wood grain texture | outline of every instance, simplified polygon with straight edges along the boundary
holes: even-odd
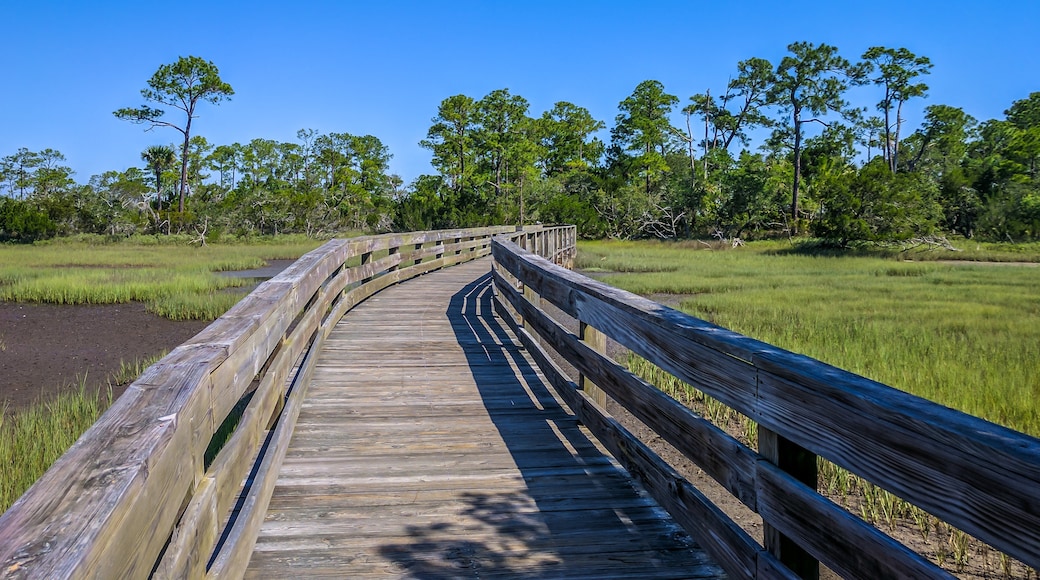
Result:
[[[750,508],[755,511],[755,476],[757,455],[749,449],[708,421],[592,348],[554,321],[543,311],[524,301],[513,288],[498,282],[500,295],[522,312],[528,322],[545,342],[584,374],[602,386],[610,396],[640,420],[652,428],[665,440],[691,460]]]
[[[785,536],[842,576],[852,578],[952,578],[954,577],[872,526],[864,526],[862,520],[836,505],[770,463],[762,460],[758,480],[760,514]]]
[[[543,574],[555,577],[717,577],[720,571],[577,423],[565,405],[548,389],[543,376],[491,310],[490,263],[484,260],[439,271],[377,293],[345,315],[325,341],[247,571],[247,577],[328,576],[485,577]]]
[[[147,370],[83,437],[18,501],[0,519],[0,568],[7,577],[140,577],[152,571],[169,540],[172,552],[163,569],[175,574],[195,572],[205,555],[203,546],[213,541],[212,521],[226,518],[216,510],[225,503],[242,462],[260,443],[258,426],[269,422],[265,414],[283,409],[274,387],[266,387],[242,433],[236,437],[223,465],[235,466],[222,474],[203,475],[203,455],[214,432],[243,394],[260,383],[279,384],[283,364],[294,364],[293,356],[275,360],[274,352],[311,339],[307,332],[320,319],[318,335],[323,339],[334,320],[322,316],[330,306],[337,316],[381,287],[488,252],[492,235],[516,230],[510,226],[477,229],[399,234],[332,241],[306,255],[257,290],[206,329]],[[406,258],[420,263],[393,273],[405,258],[397,250],[410,244],[421,249]],[[370,258],[357,273],[343,265],[367,252]],[[385,277],[345,292],[341,291],[365,279],[365,274]],[[387,252],[388,258],[371,260],[371,252]],[[302,326],[301,333],[289,334],[293,328]]]
[[[758,422],[762,427],[869,480],[1035,568],[1040,565],[1040,440],[941,406],[819,362],[743,336],[555,266],[501,238],[492,244],[497,268],[570,315],[597,328],[637,354]],[[597,357],[562,334],[545,338],[546,342],[589,376],[596,376]],[[804,542],[827,541],[826,531],[804,530],[797,534]],[[537,316],[513,299],[510,305],[536,329]],[[606,379],[595,378],[616,399],[626,395],[611,393]],[[904,558],[898,551],[874,558]],[[509,299],[507,283],[500,292]]]
[[[659,457],[609,415],[585,392],[578,389],[578,385],[570,380],[527,331],[513,324],[512,328],[545,374],[548,381],[593,433],[651,493],[732,578],[797,578],[792,573],[744,532],[701,493]],[[500,294],[496,299],[496,307],[505,310],[505,302]]]

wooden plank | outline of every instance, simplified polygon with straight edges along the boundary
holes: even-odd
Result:
[[[843,577],[883,578],[955,578],[943,570],[867,523],[836,505],[770,463],[762,460],[758,481],[760,514],[780,531]]]
[[[408,238],[419,244],[450,239],[471,238],[475,247],[489,244],[491,236],[513,229],[500,227],[377,237],[357,242],[334,240],[309,253],[231,309],[227,315],[148,370],[84,437],[20,500],[0,518],[0,569],[14,576],[62,577],[74,574],[112,576],[148,574],[196,487],[202,485],[200,500],[190,510],[189,520],[209,511],[210,484],[201,477],[201,456],[216,426],[253,381],[305,305],[322,303],[346,284],[341,267],[352,255],[351,247],[388,248],[398,239]],[[450,264],[454,260],[432,260],[413,274]]]
[[[545,370],[552,384],[578,416],[622,463],[630,472],[634,474],[658,501],[705,549],[732,577],[755,577],[761,571],[763,578],[793,578],[797,577],[760,546],[670,466],[592,401],[588,395],[577,388],[522,328],[511,326],[513,330]]]
[[[758,431],[758,447],[762,460],[758,464],[760,469],[772,466],[781,471],[813,491],[817,490],[818,472],[816,456],[766,427],[760,425]],[[787,567],[804,580],[818,580],[820,573],[819,561],[795,540],[783,533],[782,529],[773,525],[772,520],[763,517],[763,543],[766,549]]]
[[[247,575],[278,575],[291,561],[295,575],[330,573],[326,538],[336,546],[335,574],[354,577],[394,569],[394,562],[412,569],[430,559],[420,553],[411,558],[402,539],[436,535],[450,542],[484,543],[497,560],[536,570],[541,558],[552,556],[594,575],[692,577],[719,574],[702,553],[675,539],[680,528],[661,518],[663,514],[581,430],[561,402],[551,394],[530,358],[492,315],[487,262],[466,265],[425,275],[421,294],[404,285],[387,289],[346,314],[329,336],[300,415]],[[405,338],[401,347],[387,343],[387,333]],[[418,353],[395,362],[401,350]],[[480,563],[481,574],[496,569]],[[388,317],[398,322],[383,329]],[[380,332],[368,332],[367,325],[379,327]],[[449,283],[459,271],[469,273]]]
[[[517,246],[500,243],[496,239],[493,249],[496,262],[567,314],[591,325],[627,348],[684,381],[746,415],[752,415],[755,404],[756,370],[749,362],[753,353],[779,349],[684,314],[646,299],[566,270],[536,256],[517,254]]]
[[[517,292],[508,286],[500,286],[499,291],[504,298],[514,301],[514,308],[523,315],[543,338],[546,344],[550,345],[565,359],[603,388],[607,393],[697,465],[749,508],[755,510],[755,490],[756,454],[714,425],[656,388],[635,376],[609,358],[593,350],[553,320],[544,312],[521,300]]]
[[[1040,565],[1040,449],[1039,440],[945,408],[829,366],[740,335],[552,265],[499,238],[492,243],[496,264],[569,314],[596,327],[644,358],[760,423],[765,428],[869,480],[1034,567]],[[949,494],[935,495],[934,489],[949,489]]]
[[[604,355],[606,354],[607,336],[585,322],[579,321],[579,331],[578,338],[589,346],[589,348]],[[584,391],[601,407],[605,409],[607,404],[607,400],[606,393],[601,389],[586,375],[582,374],[579,378],[578,385]],[[528,300],[534,308],[539,308],[538,304],[532,303]]]
[[[760,384],[761,406],[756,420],[769,428],[782,432],[791,440],[936,515],[972,535],[1033,566],[1040,565],[1040,440],[938,405],[809,359],[791,354],[756,358],[756,363],[763,367]],[[944,489],[944,494],[934,494],[934,489]],[[801,385],[785,377],[796,377]]]

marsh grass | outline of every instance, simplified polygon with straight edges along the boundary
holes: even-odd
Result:
[[[578,265],[621,264],[613,273],[603,267],[597,276],[609,283],[642,294],[669,293],[691,295],[679,307],[686,312],[753,337],[810,356],[941,403],[1036,436],[1040,431],[1036,403],[1040,388],[1037,366],[1040,354],[1040,269],[1029,267],[994,267],[926,262],[905,262],[903,256],[813,254],[779,251],[776,242],[725,251],[706,251],[683,244],[592,242],[581,244]],[[818,489],[833,501],[869,523],[896,536],[950,571],[972,575],[971,570],[1000,570],[1001,577],[1031,577],[1035,572],[913,505],[827,461],[820,458]],[[753,421],[632,354],[626,361],[628,368],[755,450],[758,429]],[[625,261],[640,263],[646,274],[623,273]],[[666,266],[653,272],[652,264]]]
[[[927,262],[906,262],[895,258],[819,256],[775,253],[777,243],[756,244],[728,251],[706,251],[673,244],[649,242],[588,242],[580,245],[578,267],[590,264],[659,266],[656,272],[596,274],[607,283],[641,294],[664,293],[690,295],[678,307],[691,315],[786,349],[803,354],[931,400],[1035,436],[1040,435],[1040,417],[1035,408],[1040,389],[1040,267],[995,267]]]
[[[111,402],[111,390],[105,395],[87,389],[85,377],[77,390],[69,391],[48,402],[41,403],[12,415],[0,412],[0,463],[3,467],[3,475],[0,479],[0,512],[5,511],[38,478],[97,420],[101,413]]]
[[[245,293],[232,290],[250,283],[243,279],[218,276],[217,272],[261,267],[267,259],[294,259],[319,245],[322,241],[294,236],[287,236],[256,243],[214,243],[201,248],[144,235],[115,243],[100,236],[84,236],[28,246],[0,245],[0,301],[36,302],[58,304],[111,304],[137,301],[145,303],[150,311],[170,319],[214,319],[236,303]]]

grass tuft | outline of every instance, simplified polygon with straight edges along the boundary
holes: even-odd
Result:
[[[13,415],[0,412],[0,465],[4,466],[3,475],[0,479],[0,512],[5,511],[19,497],[97,420],[101,413],[111,402],[111,390],[106,396],[87,390],[84,378],[78,390],[64,393],[51,401],[42,403]]]
[[[117,242],[103,236],[78,236],[29,246],[0,246],[0,301],[49,303],[54,304],[115,304],[136,301],[145,303],[150,311],[173,320],[212,320],[234,305],[244,294],[224,291],[247,284],[245,280],[220,276],[216,272],[257,268],[269,259],[296,258],[319,245],[321,241],[295,236],[284,236],[265,243],[210,244],[200,249],[165,237],[139,236]]]

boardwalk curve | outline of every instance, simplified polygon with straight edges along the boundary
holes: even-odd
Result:
[[[332,331],[319,358],[246,577],[336,576],[340,577],[393,576],[432,578],[465,577],[706,578],[722,573],[579,425],[574,416],[551,391],[540,372],[492,310],[490,261],[485,259],[426,275],[381,292],[347,314]]]

